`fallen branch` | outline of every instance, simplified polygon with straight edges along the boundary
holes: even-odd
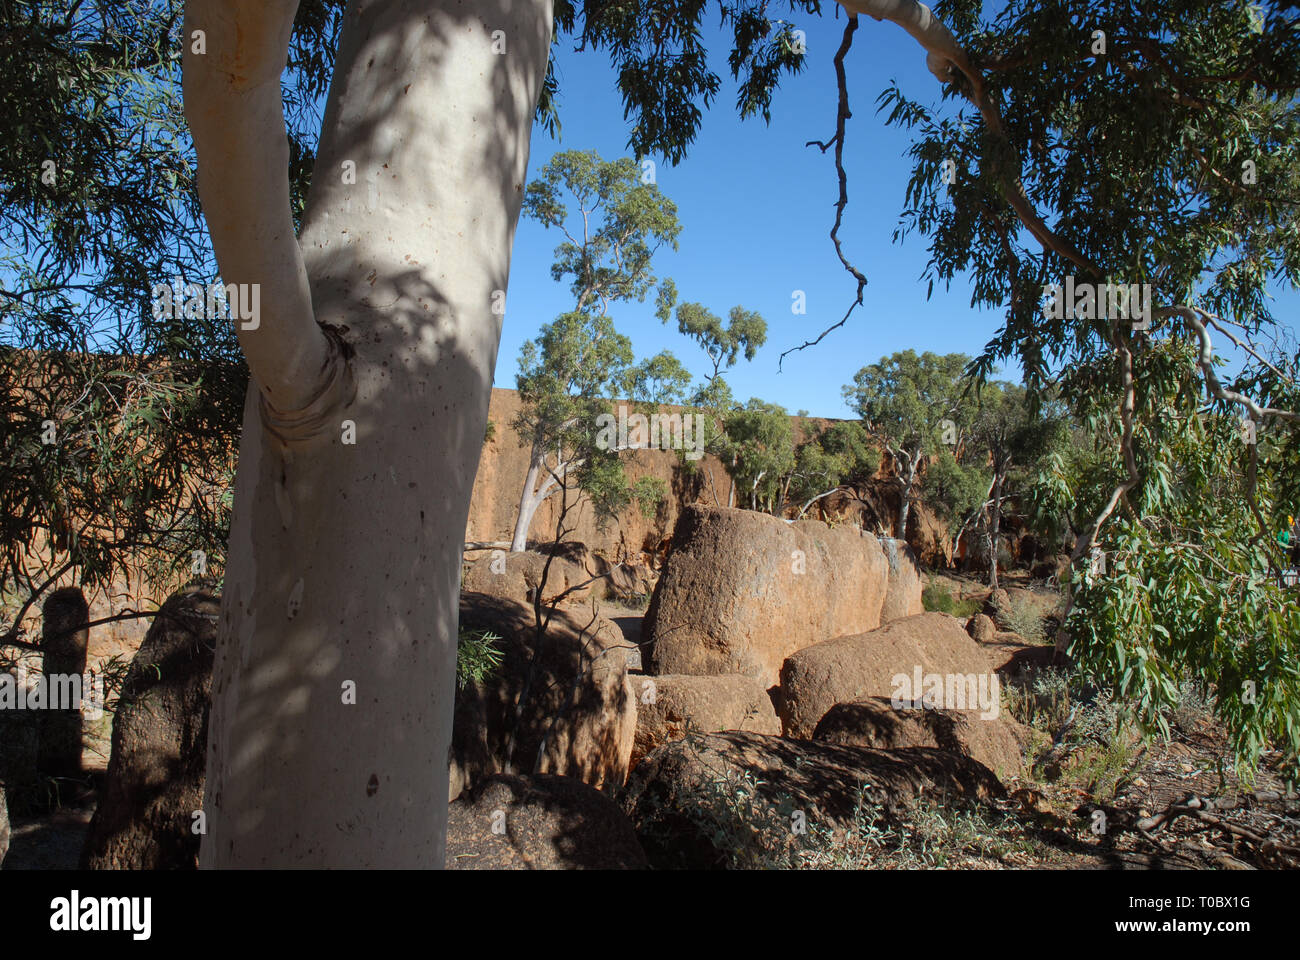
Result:
[[[1300,847],[1280,842],[1233,823],[1212,813],[1217,809],[1214,800],[1190,796],[1181,802],[1170,804],[1165,810],[1134,822],[1134,829],[1148,839],[1154,840],[1154,831],[1171,826],[1178,818],[1187,817],[1255,844],[1263,852],[1275,851],[1293,857],[1300,858]]]

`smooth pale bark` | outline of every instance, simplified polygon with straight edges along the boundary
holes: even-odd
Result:
[[[200,79],[201,59],[186,52],[186,114],[216,136],[196,136],[204,203],[224,281],[267,283],[261,328],[240,334],[255,382],[247,400],[214,674],[202,867],[443,867],[454,682],[459,569],[470,497],[483,436],[502,319],[492,311],[494,291],[504,291],[526,174],[530,130],[551,39],[551,0],[352,0],[347,7],[300,244],[287,243],[280,214],[288,217],[284,140],[277,85],[248,90],[215,74]],[[208,28],[208,54],[271,32],[273,56],[282,67],[294,2],[191,3],[185,29]],[[310,293],[305,305],[293,250],[299,249]],[[230,57],[240,68],[259,63],[255,49]],[[355,444],[343,443],[345,420],[355,426]],[[497,30],[503,31],[504,54],[492,49]],[[348,162],[355,164],[356,183],[344,182]],[[221,17],[243,18],[222,33]]]
[[[287,169],[289,158],[280,87],[297,0],[238,1],[190,0],[186,5],[183,86],[186,118],[199,156],[198,190],[220,268],[226,282],[258,285],[261,313],[256,324],[235,324],[243,353],[268,402],[287,412],[305,407],[330,379],[330,349],[313,316],[308,276],[291,218]]]
[[[998,589],[999,583],[998,554],[1002,509],[1001,505],[1004,476],[1000,471],[996,476],[994,481],[989,529],[990,578],[989,583],[990,589],[994,590]]]
[[[910,453],[906,451],[898,451],[893,454],[902,469],[899,479],[901,485],[900,502],[896,518],[896,539],[906,540],[906,529],[914,493],[915,480],[920,458],[920,452]]]
[[[949,80],[949,69],[969,70],[967,56],[944,23],[935,17],[928,6],[915,0],[839,0],[840,5],[851,13],[868,15],[877,20],[891,21],[905,29],[927,52],[927,67],[941,81]]]
[[[527,535],[537,509],[549,490],[544,492],[536,490],[536,482],[541,470],[541,461],[534,458],[530,465],[522,490],[516,521],[510,548],[511,552],[520,552],[527,549]]]

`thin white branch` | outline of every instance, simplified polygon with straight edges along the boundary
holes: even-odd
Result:
[[[1261,407],[1251,397],[1223,387],[1214,369],[1213,345],[1205,322],[1219,319],[1199,308],[1180,305],[1160,310],[1158,314],[1165,316],[1176,315],[1182,318],[1199,341],[1198,363],[1201,368],[1208,392],[1215,398],[1242,406],[1248,410],[1254,420],[1259,421],[1267,417],[1275,417],[1294,422],[1300,422],[1300,413],[1271,407]]]

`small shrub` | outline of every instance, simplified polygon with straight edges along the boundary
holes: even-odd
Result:
[[[1138,754],[1143,736],[1129,709],[1105,692],[1097,693],[1080,678],[1055,667],[1023,675],[1004,684],[1004,704],[1013,718],[1041,733],[1041,743],[1036,746],[1032,767],[1044,778],[1080,787],[1096,797],[1113,796]]]
[[[763,782],[752,770],[717,769],[713,779],[697,788],[689,799],[676,797],[675,808],[689,820],[693,832],[708,844],[711,865],[725,869],[909,869],[963,866],[972,858],[1005,860],[1016,855],[1035,855],[1035,842],[1025,836],[1023,826],[1002,811],[977,804],[956,804],[919,797],[906,810],[892,816],[872,797],[866,784],[859,786],[851,822],[837,829],[819,822],[806,810],[805,833],[793,830],[796,813],[792,800],[762,795]],[[682,842],[682,830],[669,831],[665,820],[656,839],[668,845]]]
[[[963,619],[970,617],[981,609],[981,603],[974,599],[967,599],[955,598],[946,586],[931,581],[923,590],[922,597],[923,608],[927,611],[942,612]]]
[[[495,643],[503,638],[487,630],[474,630],[460,629],[458,636],[457,661],[457,681],[459,689],[463,689],[471,682],[478,684],[488,678],[500,665],[503,659],[503,652],[496,647]]]
[[[908,869],[940,869],[965,866],[971,858],[1005,861],[1016,856],[1036,856],[1036,844],[1025,835],[1023,825],[998,809],[975,804],[952,805],[921,797],[914,803],[901,835],[893,866]]]
[[[1201,723],[1213,720],[1213,700],[1208,690],[1192,682],[1184,682],[1180,687],[1180,695],[1179,700],[1170,717],[1173,726],[1186,733],[1194,732]]]
[[[793,803],[787,798],[783,803],[771,804],[759,792],[765,783],[748,770],[738,770],[728,765],[713,771],[713,777],[690,790],[690,797],[678,797],[670,807],[654,794],[646,798],[651,811],[639,828],[648,853],[659,849],[672,859],[670,866],[697,869],[786,869],[793,864],[793,850],[803,838],[793,832]],[[694,750],[698,734],[688,722],[685,743]]]
[[[1048,639],[1045,624],[1045,619],[1038,606],[1028,597],[1018,592],[1011,600],[1010,608],[1003,613],[1007,626],[1031,644],[1044,644]]]
[[[1077,745],[1062,766],[1062,781],[1076,785],[1095,797],[1113,799],[1138,753],[1143,737],[1127,707],[1114,701],[1108,693],[1101,693],[1087,709],[1081,711],[1068,737]]]
[[[1014,720],[1042,734],[1050,745],[1079,709],[1080,694],[1069,673],[1056,667],[1023,671],[1019,676],[1007,679],[1003,683],[1003,707]]]

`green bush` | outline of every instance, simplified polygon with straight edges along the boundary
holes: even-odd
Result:
[[[487,630],[473,630],[461,629],[458,635],[457,666],[457,681],[459,689],[463,689],[471,682],[477,684],[488,678],[501,664],[504,653],[495,646],[496,641],[503,639],[498,635]]]
[[[924,588],[922,596],[923,607],[927,611],[941,612],[960,618],[968,618],[980,610],[982,606],[980,602],[974,599],[967,599],[955,598],[947,588],[940,584],[932,582]]]

